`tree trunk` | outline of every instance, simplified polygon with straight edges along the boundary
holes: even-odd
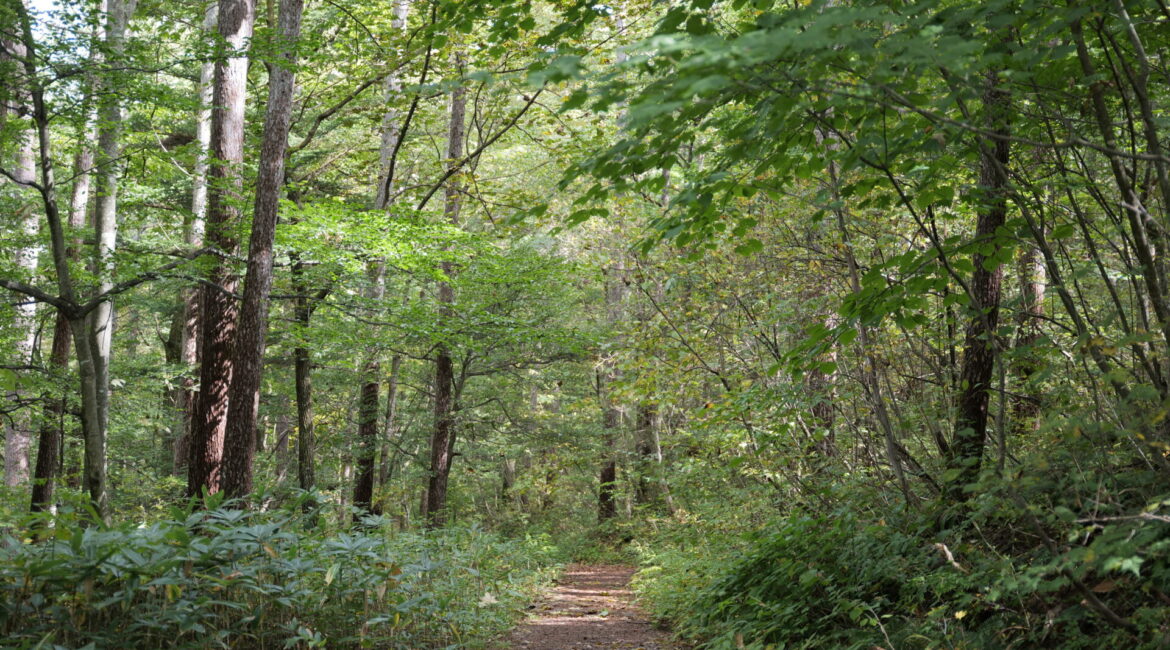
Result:
[[[359,392],[358,425],[358,449],[356,460],[353,506],[369,514],[380,514],[373,506],[373,493],[375,481],[375,466],[378,447],[380,378],[381,367],[376,350],[370,350],[362,374],[363,380]],[[370,285],[365,296],[375,308],[384,299],[386,264],[380,260],[372,263],[369,272]],[[360,520],[361,514],[355,513],[355,520]]]
[[[115,89],[120,85],[117,79],[107,76],[102,81],[98,105],[98,144],[95,171],[96,199],[94,218],[96,244],[92,270],[98,279],[98,292],[105,292],[113,287],[113,254],[116,248],[117,232],[117,202],[120,178],[125,165],[121,155],[121,140],[124,116],[119,94]],[[97,427],[104,437],[109,422],[110,368],[114,322],[113,301],[108,299],[99,303],[87,317],[87,327],[90,332],[93,373],[97,402],[96,407]],[[119,66],[124,53],[129,20],[138,0],[108,0],[105,42],[110,67]],[[106,441],[100,443],[103,465]]]
[[[278,485],[285,483],[287,478],[289,462],[289,439],[292,429],[290,419],[287,413],[287,402],[282,399],[282,408],[280,413],[275,417],[274,434],[275,440],[273,452],[275,460],[276,474],[276,481]]]
[[[615,454],[616,438],[621,422],[621,415],[620,411],[609,395],[609,387],[619,378],[614,360],[607,358],[602,361],[602,368],[597,375],[597,390],[603,413],[603,448],[599,480],[598,503],[598,522],[604,522],[616,516],[616,489],[617,467]],[[616,326],[621,317],[621,304],[624,297],[625,286],[621,278],[616,277],[616,272],[611,270],[605,280],[605,298],[608,324],[611,328]]]
[[[380,353],[371,348],[364,366],[360,391],[358,425],[358,446],[356,476],[354,488],[354,506],[367,512],[377,514],[373,501],[378,443],[379,392],[381,379]],[[380,153],[380,171],[377,182],[374,210],[385,212],[389,208],[394,179],[391,162],[400,140],[396,109],[394,103],[401,89],[396,74],[386,76],[384,93],[387,109],[383,117]],[[385,260],[376,260],[370,263],[369,274],[370,284],[366,296],[375,312],[385,295],[386,269]],[[408,5],[405,1],[395,2],[392,28],[399,33],[405,28]]]
[[[1016,377],[1017,388],[1011,400],[1011,412],[1012,432],[1017,438],[1035,432],[1039,424],[1037,418],[1040,412],[1041,395],[1027,384],[1038,368],[1038,354],[1034,347],[1041,337],[1041,326],[1044,316],[1044,303],[1046,288],[1046,269],[1037,247],[1029,245],[1024,248],[1019,261],[1019,275],[1021,295],[1020,309],[1017,318],[1017,333],[1014,345],[1017,355],[1013,370]],[[1006,456],[1006,441],[1001,440],[1001,459]]]
[[[454,383],[453,360],[445,342],[439,344],[436,356],[434,382],[435,397],[434,410],[434,430],[431,440],[430,475],[422,514],[429,528],[441,527],[446,520],[447,489],[455,440],[454,403],[453,397]],[[452,170],[463,153],[466,100],[465,89],[461,84],[451,94],[447,155],[448,170]],[[460,197],[460,182],[453,174],[446,184],[444,214],[452,225],[459,225]],[[450,282],[444,281],[439,284],[439,301],[443,308],[444,317],[451,318],[455,295]],[[443,273],[449,278],[456,272],[451,262],[442,262]],[[458,60],[460,69],[463,61]]]
[[[31,418],[22,412],[9,417],[4,444],[4,462],[5,484],[10,487],[22,485],[29,480],[29,459],[31,443]],[[16,343],[16,363],[20,365],[31,365],[37,337],[36,302],[26,297],[17,305],[13,326],[24,334]],[[36,242],[39,220],[37,211],[29,205],[20,207],[23,214],[21,226],[22,233],[27,240],[16,253],[17,266],[27,278],[35,278],[39,251]],[[27,129],[19,134],[21,142],[13,175],[19,183],[29,183],[35,181],[35,133]],[[13,403],[19,403],[21,396],[17,388],[10,397]]]
[[[379,402],[380,382],[376,380],[381,365],[372,358],[366,365],[364,371],[367,381],[363,382],[360,391],[358,414],[358,452],[356,456],[356,475],[354,487],[353,505],[367,514],[381,514],[373,508],[373,492],[375,480],[375,468],[379,423]],[[361,514],[355,513],[355,520],[360,520]],[[385,268],[379,263],[379,268]]]
[[[211,139],[212,151],[209,177],[207,241],[225,255],[234,255],[237,250],[236,230],[241,216],[243,150],[248,60],[243,53],[251,38],[254,20],[254,0],[220,0],[218,10],[218,32],[223,49],[237,54],[217,61],[215,66]],[[188,476],[188,494],[215,493],[221,489],[224,441],[227,424],[229,391],[232,380],[237,308],[234,295],[238,280],[227,258],[221,257],[209,277],[210,285],[201,289],[201,343],[200,395],[191,437],[191,454]]]
[[[51,509],[56,478],[61,460],[61,454],[64,437],[64,419],[66,408],[66,397],[51,389],[44,394],[45,405],[39,436],[37,458],[31,497],[31,512],[37,512]],[[56,319],[49,363],[50,368],[62,372],[67,369],[70,350],[70,332],[68,320],[58,313]]]
[[[294,304],[294,316],[299,328],[298,343],[294,350],[294,363],[297,421],[297,471],[299,488],[308,491],[315,487],[315,446],[311,373],[312,367],[311,352],[304,339],[307,335],[314,307],[310,300],[304,280],[304,263],[294,255],[294,262],[292,268],[292,286],[296,296]]]
[[[399,376],[401,371],[402,355],[394,355],[391,360],[391,370],[387,388],[387,400],[385,414],[381,454],[381,461],[378,474],[378,485],[384,487],[388,484],[393,476],[398,456],[395,438],[397,438],[398,424]]]
[[[11,43],[18,57],[22,58],[25,81],[32,104],[32,118],[36,131],[40,188],[45,220],[49,230],[51,255],[58,286],[57,310],[68,319],[78,360],[81,391],[83,436],[86,444],[84,478],[93,508],[99,519],[105,520],[107,516],[108,497],[105,476],[105,430],[98,416],[97,384],[93,366],[92,347],[85,328],[85,314],[78,306],[70,264],[70,249],[59,211],[49,126],[50,120],[36,66],[35,41],[30,17],[23,3],[16,3],[15,7],[22,43]]]
[[[65,420],[67,399],[62,385],[62,390],[50,390],[44,395],[45,407],[39,434],[38,449],[31,500],[31,510],[35,512],[51,510],[55,485],[63,461],[65,436]],[[94,79],[89,75],[85,82],[84,112],[89,118],[82,128],[82,140],[74,159],[68,224],[71,232],[78,233],[87,221],[94,153],[88,142],[96,139],[96,118],[89,109],[94,88]],[[49,363],[50,369],[64,377],[68,372],[72,335],[68,319],[59,311],[56,316]],[[70,261],[76,261],[81,247],[81,240],[74,234],[65,254]],[[96,62],[97,48],[89,56],[91,64]],[[100,37],[95,33],[94,40]]]
[[[635,487],[635,504],[640,505],[648,505],[657,500],[654,491],[653,473],[655,469],[653,435],[654,437],[654,422],[656,415],[654,404],[649,403],[638,404],[635,426],[635,447],[637,455],[637,467]]]
[[[946,497],[953,502],[964,500],[964,486],[975,482],[980,475],[985,446],[991,385],[997,355],[996,330],[998,324],[1002,269],[997,265],[990,270],[984,266],[988,257],[977,251],[972,258],[974,269],[970,284],[971,313],[965,336],[955,425],[947,464],[950,476],[946,488]],[[1009,153],[1008,126],[1010,105],[1008,94],[1000,87],[998,76],[992,73],[983,101],[987,129],[997,137],[980,140],[979,180],[983,196],[975,233],[975,242],[994,242],[999,229],[1006,221]]]
[[[280,40],[285,50],[281,52],[279,63],[271,68],[268,100],[260,158],[244,293],[235,345],[232,381],[228,403],[228,419],[224,444],[223,471],[223,487],[229,497],[242,498],[253,492],[254,441],[264,356],[273,266],[273,251],[280,195],[284,180],[284,166],[295,84],[295,46],[299,39],[304,0],[281,0],[279,23]]]
[[[187,468],[191,450],[191,430],[198,398],[196,383],[191,373],[199,366],[200,314],[199,290],[192,288],[183,288],[181,295],[182,304],[178,316],[181,320],[179,360],[183,373],[178,386],[174,389],[173,464],[175,473],[179,474]],[[196,119],[196,140],[198,148],[192,176],[192,216],[185,229],[185,243],[194,250],[202,246],[207,212],[207,194],[208,156],[211,139],[211,119],[213,95],[214,63],[206,60],[202,65],[197,89],[199,104]],[[202,29],[208,38],[212,38],[216,25],[217,5],[213,1],[207,5]]]

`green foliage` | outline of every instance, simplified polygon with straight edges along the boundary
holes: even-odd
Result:
[[[1147,603],[1145,594],[1170,590],[1170,521],[1155,513],[1166,506],[1158,500],[1140,516],[1083,524],[1064,506],[1045,516],[1004,505],[1009,492],[1028,495],[1030,491],[1006,484],[980,501],[986,505],[963,530],[937,532],[930,512],[870,513],[860,485],[850,490],[824,494],[837,504],[831,511],[802,509],[718,546],[702,542],[727,524],[702,523],[702,518],[670,526],[640,545],[643,566],[636,587],[655,615],[674,625],[679,636],[711,649],[753,648],[990,647],[1164,647],[1170,633],[1170,621],[1164,608]],[[1108,608],[1134,623],[1131,631],[1112,623],[1084,596],[1086,588]],[[1057,537],[1057,554],[1036,539],[1038,535]]]
[[[0,543],[0,638],[5,647],[71,647],[89,644],[99,647],[355,647],[412,648],[457,645],[476,648],[507,628],[547,574],[553,553],[546,539],[506,541],[473,526],[426,533],[396,533],[378,519],[350,532],[306,528],[299,501],[280,511],[253,513],[227,508],[181,513],[154,523],[105,529],[80,528],[69,514],[58,517],[51,528],[34,528],[30,534],[44,541],[6,537]]]

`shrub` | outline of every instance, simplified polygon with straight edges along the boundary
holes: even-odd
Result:
[[[8,536],[0,540],[0,645],[11,647],[326,647],[425,648],[456,644],[474,647],[507,629],[547,573],[552,553],[546,540],[504,541],[473,526],[433,532],[392,534],[382,521],[368,520],[361,530],[331,533],[304,527],[296,504],[276,512],[257,513],[224,507],[191,513],[178,512],[158,523],[102,529],[80,527],[63,515],[40,543]]]

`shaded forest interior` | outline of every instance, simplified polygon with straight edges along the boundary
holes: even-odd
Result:
[[[5,484],[0,489],[0,645],[7,647],[492,647],[567,563],[637,564],[632,587],[643,609],[681,641],[702,648],[1170,647],[1170,154],[1170,8],[1160,0],[700,0],[662,1],[370,0],[0,0],[0,398]]]

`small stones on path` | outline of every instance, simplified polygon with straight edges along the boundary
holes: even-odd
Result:
[[[635,571],[633,567],[614,565],[569,565],[554,590],[533,610],[534,617],[514,630],[501,648],[522,650],[680,650],[680,646],[672,642],[668,634],[656,628],[633,604],[629,581]]]

